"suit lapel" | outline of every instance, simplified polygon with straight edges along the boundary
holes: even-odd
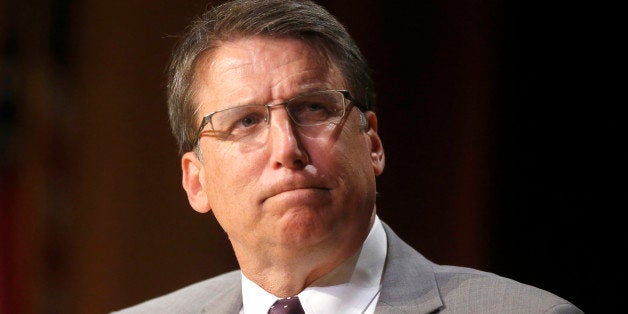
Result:
[[[382,280],[382,289],[375,312],[380,313],[432,313],[444,305],[440,295],[431,263],[397,236],[387,225],[383,224],[387,237],[388,249]]]

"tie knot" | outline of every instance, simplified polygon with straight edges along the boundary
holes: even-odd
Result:
[[[268,314],[304,314],[304,311],[299,300],[297,296],[290,297],[283,299],[279,299],[273,304],[269,310]]]

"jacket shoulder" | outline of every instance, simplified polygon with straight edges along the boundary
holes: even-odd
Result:
[[[159,297],[144,302],[136,305],[113,313],[127,314],[140,313],[200,313],[205,305],[209,303],[220,295],[232,293],[237,294],[241,289],[241,272],[237,270],[214,277],[188,286]]]
[[[427,259],[398,237],[385,223],[384,226],[387,236],[388,250],[382,282],[382,289],[378,305],[381,313],[395,313],[399,312],[416,313],[575,313],[583,313],[577,307],[565,300],[547,291],[491,273],[469,268],[436,264]]]
[[[469,268],[462,267],[433,264],[434,273],[445,308],[443,312],[481,312],[504,313],[581,313],[583,312],[566,300],[542,289],[491,273]]]

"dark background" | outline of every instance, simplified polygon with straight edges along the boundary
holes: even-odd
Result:
[[[614,151],[626,143],[614,137],[621,118],[603,105],[615,102],[600,70],[609,66],[612,21],[598,17],[598,8],[531,1],[478,0],[402,1],[342,1],[320,1],[346,25],[372,66],[378,94],[380,132],[386,152],[387,168],[378,181],[378,214],[405,240],[436,263],[474,267],[546,289],[569,300],[588,313],[615,308],[620,290],[611,283],[623,280],[622,259],[616,254],[624,250],[619,212],[623,209],[619,169],[623,159]],[[130,305],[237,267],[228,242],[211,214],[202,216],[190,209],[180,184],[179,162],[167,122],[164,71],[172,45],[192,17],[204,10],[204,1],[164,1],[28,0],[0,2],[0,70],[2,75],[0,119],[0,313],[102,313]]]

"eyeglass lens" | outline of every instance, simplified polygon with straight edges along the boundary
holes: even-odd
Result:
[[[325,129],[331,129],[340,122],[344,115],[346,105],[343,93],[338,91],[323,91],[302,95],[294,98],[283,104],[262,106],[258,105],[248,105],[235,107],[216,112],[211,117],[209,123],[214,134],[224,140],[236,141],[249,144],[263,142],[267,136],[267,126],[271,117],[270,113],[272,107],[284,105],[291,119],[298,126],[302,126],[298,129],[307,136],[321,136]]]

